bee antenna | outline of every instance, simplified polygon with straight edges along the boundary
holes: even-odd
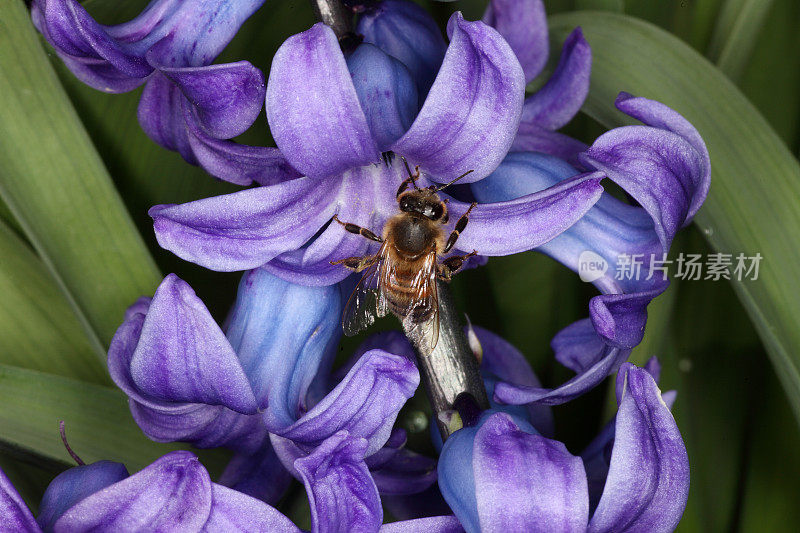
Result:
[[[416,173],[412,173],[408,162],[404,156],[401,156],[401,158],[407,171],[407,172],[412,184],[416,190],[420,190],[415,181],[415,177],[419,177],[419,166]]]
[[[438,192],[453,184],[474,171],[474,169],[470,170],[469,170],[461,175],[452,180],[448,183],[444,185],[438,187],[434,189],[434,192]]]

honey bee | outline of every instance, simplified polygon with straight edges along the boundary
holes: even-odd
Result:
[[[440,262],[436,259],[450,251],[467,225],[470,212],[475,206],[476,202],[461,216],[446,240],[444,228],[449,219],[446,200],[439,199],[438,192],[472,172],[468,171],[444,186],[419,188],[415,181],[420,175],[418,166],[412,175],[408,162],[402,158],[409,176],[397,189],[396,198],[400,212],[387,221],[380,237],[365,227],[341,221],[335,214],[333,220],[344,226],[344,230],[383,244],[375,255],[350,257],[330,262],[357,272],[364,272],[346,304],[342,320],[343,332],[350,337],[372,324],[376,316],[383,317],[390,311],[400,319],[408,336],[420,352],[427,355],[436,347],[439,334],[439,306],[436,279],[448,281],[476,251],[462,256],[452,256]]]

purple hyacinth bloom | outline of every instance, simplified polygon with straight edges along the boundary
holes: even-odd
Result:
[[[0,530],[27,532],[120,531],[297,532],[301,531],[288,518],[266,503],[211,481],[208,472],[191,452],[176,451],[162,457],[131,477],[122,464],[104,461],[74,468],[61,474],[51,482],[41,503],[38,523],[0,469]],[[381,529],[383,514],[378,493],[363,458],[367,442],[341,431],[323,442],[318,449],[296,462],[296,469],[301,472],[311,509],[313,532],[347,531],[360,532],[375,532]],[[458,524],[454,517],[435,517],[389,526],[388,531],[421,531],[438,532],[454,531]]]
[[[172,274],[166,277],[152,299],[141,299],[132,306],[114,338],[109,351],[109,369],[115,382],[129,397],[130,409],[138,425],[150,438],[159,441],[185,441],[200,447],[227,447],[237,452],[220,480],[227,485],[270,502],[278,500],[290,479],[282,464],[298,478],[294,460],[308,455],[332,435],[345,430],[352,438],[364,438],[369,466],[386,474],[403,473],[404,479],[397,482],[388,481],[381,486],[396,493],[418,492],[434,482],[432,461],[404,450],[405,434],[391,431],[399,410],[418,387],[419,375],[414,363],[405,355],[397,355],[380,348],[367,350],[340,380],[332,381],[328,373],[340,337],[341,293],[339,286],[310,287],[292,284],[261,270],[248,272],[242,279],[236,304],[227,322],[227,338],[189,286]]]
[[[622,389],[616,421],[609,470],[595,509],[590,508],[590,489],[583,461],[569,452],[562,443],[540,436],[528,424],[506,413],[486,412],[476,426],[462,429],[453,434],[445,444],[439,463],[439,485],[445,498],[467,531],[611,531],[636,530],[660,532],[672,531],[681,517],[688,497],[689,471],[686,450],[674,420],[652,376],[645,370],[627,363],[619,370]]]
[[[467,22],[456,12],[448,26],[450,42],[426,98],[420,102],[419,72],[379,46],[405,57],[376,36],[375,45],[366,42],[345,58],[331,29],[321,24],[288,39],[275,54],[267,87],[266,108],[272,134],[281,153],[302,178],[181,205],[160,205],[150,209],[158,242],[181,257],[211,269],[227,272],[262,267],[284,278],[309,285],[326,285],[345,279],[349,271],[329,262],[378,250],[375,244],[328,223],[335,213],[343,220],[380,231],[387,219],[398,211],[394,193],[407,174],[398,156],[381,164],[381,152],[391,151],[422,170],[420,185],[448,181],[471,169],[464,182],[483,179],[499,165],[513,143],[523,108],[525,73],[511,48],[497,31],[481,22]],[[601,173],[588,173],[526,198],[476,206],[453,254],[475,251],[485,255],[507,255],[540,246],[565,230],[595,203],[601,192]],[[468,209],[468,204],[445,195],[453,222]],[[429,34],[430,24],[421,25]]]
[[[537,249],[577,272],[585,259],[604,262],[609,269],[589,279],[602,292],[589,302],[590,317],[566,327],[553,338],[552,346],[558,361],[577,373],[575,377],[556,389],[500,384],[495,391],[496,398],[506,403],[525,404],[533,401],[548,404],[563,403],[593,387],[626,360],[631,349],[641,341],[647,317],[646,305],[668,287],[669,282],[661,272],[650,269],[665,259],[677,230],[689,224],[706,197],[710,182],[710,164],[707,150],[697,131],[681,115],[659,102],[622,93],[615,102],[620,110],[642,121],[645,125],[616,128],[602,135],[580,158],[583,167],[601,171],[626,191],[640,206],[629,205],[606,193],[584,217],[561,235]],[[521,197],[552,186],[579,173],[576,168],[552,156],[522,152],[510,154],[495,172],[486,179],[471,186],[477,201],[494,202]],[[623,257],[638,257],[640,275],[619,273],[616,267]]]
[[[211,64],[236,33],[243,22],[263,4],[265,0],[203,0],[196,2],[184,2],[180,0],[153,0],[138,17],[121,24],[108,26],[97,23],[76,0],[35,0],[32,6],[33,22],[71,71],[82,81],[93,88],[110,93],[126,92],[145,84],[138,110],[139,122],[149,137],[165,148],[179,152],[188,163],[200,165],[212,175],[237,184],[268,183],[293,172],[276,149],[239,145],[228,140],[246,131],[257,118],[262,108],[265,88],[263,73],[247,61],[215,65]]]

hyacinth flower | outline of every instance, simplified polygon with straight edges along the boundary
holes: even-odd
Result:
[[[395,193],[408,175],[399,157],[420,168],[419,186],[447,182],[471,169],[462,182],[482,180],[498,166],[512,145],[523,109],[525,74],[510,46],[496,30],[482,22],[467,22],[456,12],[448,25],[450,44],[424,101],[419,99],[419,85],[405,63],[367,41],[345,57],[331,29],[321,23],[287,40],[274,56],[267,86],[266,109],[271,131],[281,154],[304,177],[272,185],[180,205],[160,205],[150,210],[159,244],[185,259],[217,271],[234,271],[262,267],[290,281],[321,286],[343,280],[350,272],[331,261],[376,251],[376,245],[329,222],[333,217],[368,228],[379,234],[386,220],[398,211]],[[601,173],[588,173],[526,198],[477,206],[471,213],[468,228],[451,253],[458,255],[476,250],[482,255],[505,255],[531,249],[553,238],[577,220],[599,198]],[[445,195],[453,222],[466,212],[470,204]],[[430,33],[429,25],[417,24],[420,32]],[[390,151],[395,157],[380,157]]]
[[[688,225],[706,197],[710,183],[710,164],[707,149],[695,128],[679,114],[659,102],[622,93],[615,104],[622,111],[645,125],[619,127],[600,136],[579,158],[583,167],[598,169],[624,189],[639,205],[630,205],[606,193],[584,217],[561,235],[537,249],[578,272],[582,260],[604,261],[608,268],[589,279],[602,292],[589,302],[590,317],[568,326],[556,335],[552,343],[557,360],[576,372],[577,376],[554,390],[503,383],[495,390],[496,399],[506,403],[525,404],[533,401],[548,404],[563,403],[594,386],[626,360],[632,348],[641,342],[647,317],[647,305],[670,285],[664,272],[656,269],[666,257],[677,231]],[[522,152],[511,154],[490,177],[471,186],[477,201],[495,202],[528,195],[580,173],[576,168],[552,156]],[[620,263],[626,256],[642,263],[635,270],[625,271]]]
[[[97,23],[76,0],[35,0],[31,6],[34,24],[68,67],[81,81],[98,90],[110,93],[128,92],[144,84],[137,115],[141,126],[151,139],[165,148],[179,152],[187,162],[201,166],[215,177],[242,185],[271,182],[290,170],[275,148],[243,146],[227,140],[242,134],[253,124],[262,109],[265,87],[262,72],[247,61],[213,65],[213,61],[230,41],[247,18],[260,8],[265,0],[204,0],[193,2],[177,0],[153,0],[138,17],[122,24],[107,26]]]
[[[689,469],[685,447],[674,420],[652,376],[644,369],[625,363],[617,376],[619,406],[612,430],[605,429],[581,457],[572,455],[562,443],[543,437],[526,421],[506,413],[487,411],[474,423],[454,433],[444,444],[439,463],[439,486],[445,499],[467,532],[522,531],[555,531],[584,532],[639,531],[668,532],[673,530],[681,518],[688,497]]]
[[[164,442],[183,441],[202,448],[225,447],[236,452],[219,482],[268,502],[279,500],[293,475],[301,479],[294,463],[320,446],[327,439],[342,430],[366,443],[364,455],[382,490],[396,495],[421,491],[435,482],[434,462],[405,449],[405,432],[391,429],[399,411],[418,386],[419,373],[407,355],[391,353],[386,346],[360,351],[358,361],[339,379],[331,380],[330,369],[340,335],[341,296],[339,286],[313,287],[293,285],[262,270],[246,273],[224,335],[190,287],[174,275],[167,276],[151,299],[143,298],[132,306],[110,345],[108,363],[112,379],[128,395],[131,413],[143,432],[153,440]]]
[[[121,463],[101,461],[67,470],[52,481],[43,496],[38,517],[34,517],[4,473],[0,469],[0,530],[16,532],[132,531],[291,532],[301,531],[292,521],[270,505],[252,497],[211,481],[207,471],[191,452],[177,451],[168,454],[131,476]],[[452,531],[459,526],[455,517],[445,516],[397,523],[381,528],[383,514],[378,493],[363,460],[363,451],[367,445],[363,439],[352,438],[344,430],[327,439],[316,451],[296,461],[296,469],[300,471],[311,506],[312,531]]]

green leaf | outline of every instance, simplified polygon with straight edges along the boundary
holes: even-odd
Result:
[[[0,365],[0,414],[1,440],[53,460],[70,465],[71,460],[60,440],[58,422],[64,420],[70,445],[86,463],[104,459],[123,462],[132,470],[138,470],[169,451],[180,448],[174,444],[161,444],[150,441],[142,433],[131,417],[125,395],[118,390],[44,373]]]
[[[108,383],[105,366],[95,352],[75,314],[44,265],[27,244],[20,239],[12,230],[0,221],[0,292],[3,296],[3,304],[0,308],[0,363],[53,373],[99,383]]]
[[[722,7],[717,22],[706,56],[717,65],[729,78],[736,80],[740,77],[747,64],[774,0],[727,0]]]
[[[22,1],[5,1],[0,26],[0,91],[5,101],[0,108],[0,194],[38,253],[55,276],[93,340],[98,352],[102,353],[120,322],[125,308],[142,294],[152,294],[160,275],[77,115],[57,79],[42,48]]]
[[[762,338],[796,415],[800,420],[800,310],[800,252],[795,239],[800,233],[800,211],[796,208],[800,194],[800,166],[765,120],[723,73],[677,38],[650,24],[630,17],[600,12],[579,12],[551,17],[552,33],[563,41],[574,26],[581,25],[594,53],[591,91],[583,110],[609,128],[630,122],[612,106],[617,93],[622,90],[663,102],[682,114],[696,126],[708,146],[712,163],[712,186],[708,199],[695,219],[714,249],[725,253],[761,254],[763,258],[758,281],[731,282]]]

